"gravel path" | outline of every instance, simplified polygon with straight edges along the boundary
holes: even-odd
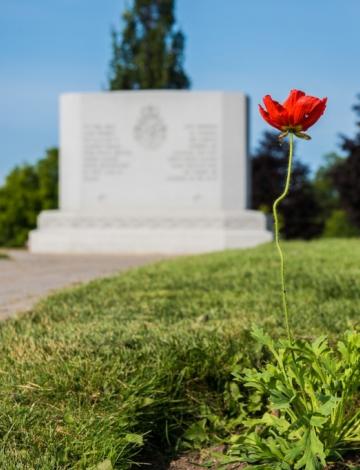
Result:
[[[58,289],[101,277],[105,277],[124,270],[165,258],[165,256],[157,255],[148,256],[104,255],[37,255],[29,253],[24,250],[1,250],[9,255],[10,259],[0,259],[0,320],[29,309],[42,297]]]

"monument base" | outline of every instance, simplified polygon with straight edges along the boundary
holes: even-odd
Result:
[[[269,229],[266,216],[260,212],[248,210],[232,212],[203,212],[199,213],[189,212],[158,212],[103,214],[72,213],[60,211],[46,211],[41,213],[38,220],[38,229],[31,232],[29,239],[29,250],[34,253],[76,253],[109,254],[113,253],[136,254],[152,253],[173,254],[189,254],[216,251],[232,248],[240,248],[251,247],[272,240],[272,233]]]

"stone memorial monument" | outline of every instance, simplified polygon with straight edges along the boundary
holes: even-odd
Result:
[[[62,95],[60,106],[60,210],[42,212],[38,219],[38,229],[31,232],[29,242],[30,251],[38,253],[196,253],[232,248],[252,246],[273,239],[267,227],[266,217],[261,213],[247,209],[250,189],[248,147],[247,98],[241,93],[177,91],[159,91],[126,91]]]

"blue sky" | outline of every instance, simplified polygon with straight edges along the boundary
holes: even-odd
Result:
[[[298,155],[315,170],[325,153],[338,149],[339,133],[353,134],[355,118],[351,108],[360,89],[359,30],[360,0],[304,0],[300,2],[285,0],[177,0],[177,20],[187,37],[186,66],[195,90],[238,90],[246,92],[251,98],[251,147],[256,149],[256,144],[266,126],[258,115],[257,106],[263,95],[269,93],[282,101],[290,88],[298,88],[316,96],[329,96],[327,115],[311,130],[312,141],[298,144]],[[46,148],[58,144],[58,97],[60,93],[72,91],[96,91],[105,86],[111,52],[110,31],[111,25],[117,25],[126,0],[1,0],[0,41],[0,180],[16,164],[26,161],[32,162],[43,155]]]

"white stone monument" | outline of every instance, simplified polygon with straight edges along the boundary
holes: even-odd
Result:
[[[60,126],[60,209],[41,213],[38,220],[38,229],[31,232],[29,242],[30,251],[38,253],[197,253],[239,247],[253,246],[273,239],[263,213],[247,209],[250,186],[247,147],[247,98],[241,93],[177,91],[121,91],[83,94],[66,94],[61,97]]]

